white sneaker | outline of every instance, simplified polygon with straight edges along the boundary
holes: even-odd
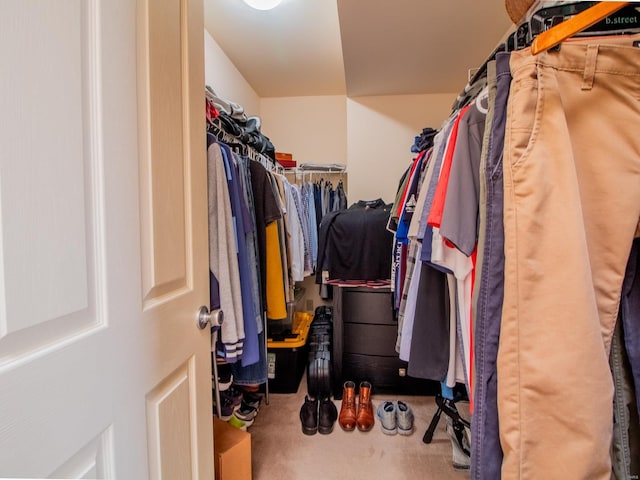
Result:
[[[457,434],[453,421],[450,417],[446,416],[446,430],[450,438],[452,446],[452,463],[454,468],[457,469],[466,470],[470,468],[470,434],[469,429],[459,424],[458,428],[462,428],[459,435]],[[460,440],[458,437],[460,435]]]

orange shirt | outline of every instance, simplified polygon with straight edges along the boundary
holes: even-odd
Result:
[[[284,281],[284,273],[280,251],[280,245],[278,221],[273,221],[267,225],[266,230],[266,296],[267,318],[272,319],[282,319],[287,318]]]

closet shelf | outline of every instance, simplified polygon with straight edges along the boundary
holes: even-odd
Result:
[[[346,165],[340,164],[302,164],[298,166],[293,168],[286,168],[285,171],[287,173],[294,173],[298,174],[313,173],[321,174],[326,173],[347,173]]]

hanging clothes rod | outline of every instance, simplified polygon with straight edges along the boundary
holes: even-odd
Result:
[[[260,162],[264,167],[271,171],[282,174],[285,173],[285,169],[275,161],[248,145],[244,143],[238,138],[226,132],[213,123],[209,122],[207,131],[217,138],[216,139],[232,148],[239,148],[241,154],[251,159],[252,160]]]
[[[338,173],[346,171],[346,165],[342,164],[324,164],[308,163],[304,163],[295,168],[298,170],[303,171],[310,172],[308,171],[321,172],[331,172]]]
[[[479,90],[476,85],[486,77],[486,69],[487,63],[495,58],[496,54],[502,51],[508,52],[531,47],[533,55],[555,46],[570,36],[588,36],[628,34],[640,32],[640,25],[639,16],[640,5],[632,2],[590,2],[573,2],[543,7],[534,11],[522,21],[503,43],[500,43],[477,70],[458,96],[452,108],[453,112],[465,105]]]

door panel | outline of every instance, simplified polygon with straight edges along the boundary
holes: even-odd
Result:
[[[113,456],[111,448],[113,440],[112,435],[112,430],[108,429],[92,440],[76,454],[69,459],[66,463],[52,474],[50,478],[69,479],[69,478],[92,479],[102,479],[113,478]]]
[[[196,404],[195,391],[195,379],[194,370],[195,362],[192,357],[188,362],[170,375],[147,396],[147,415],[150,470],[150,478],[185,479],[192,478],[197,479],[197,471],[192,471],[192,465],[196,464],[197,456],[195,451],[198,441],[195,433],[197,432],[196,415],[192,414],[192,405]]]
[[[0,54],[6,74],[0,76],[0,477],[61,478],[213,478],[211,410],[210,333],[195,326],[199,306],[208,304],[208,258],[203,55],[202,0],[133,1],[129,0],[4,0],[0,2]]]
[[[2,227],[0,257],[0,369],[7,368],[34,355],[62,347],[105,321],[97,308],[99,269],[96,259],[101,256],[101,245],[95,241],[100,213],[92,207],[102,191],[90,187],[96,182],[101,159],[93,147],[100,143],[99,132],[95,127],[97,99],[87,94],[98,90],[96,73],[92,68],[91,56],[96,54],[81,45],[95,45],[95,10],[84,8],[81,1],[41,2],[32,0],[23,2],[5,2],[2,6],[2,16],[13,20],[0,32],[0,54],[10,75],[3,75],[0,81],[2,108],[5,113],[0,126],[0,140],[3,150],[2,174],[0,178],[0,211]],[[16,95],[15,91],[26,91],[29,95]]]
[[[188,80],[188,55],[183,55],[183,36],[188,28],[187,19],[182,12],[188,6],[179,0],[146,0],[141,2],[139,53],[139,68],[141,81],[139,85],[141,161],[141,210],[143,229],[143,286],[145,305],[155,303],[163,297],[178,293],[191,283],[186,247],[190,242],[189,233],[186,227],[190,206],[185,195],[189,190],[188,179],[190,157],[185,140],[186,118],[189,114],[189,106],[184,103],[189,88],[184,88],[184,76]]]
[[[208,233],[206,195],[205,127],[203,119],[204,97],[194,92],[204,92],[203,64],[192,60],[203,57],[203,27],[194,28],[193,18],[202,18],[201,5],[184,0],[144,0],[139,3],[138,22],[138,68],[139,136],[141,148],[140,170],[143,310],[153,332],[156,322],[162,325],[161,335],[156,337],[163,351],[172,348],[175,360],[158,369],[159,376],[147,395],[146,408],[150,479],[210,478],[200,470],[211,462],[211,430],[198,426],[198,420],[211,416],[210,351],[205,357],[202,350],[194,353],[191,345],[204,335],[193,326],[189,336],[180,331],[193,320],[194,312],[175,305],[186,305],[194,294],[206,297],[208,293]]]

